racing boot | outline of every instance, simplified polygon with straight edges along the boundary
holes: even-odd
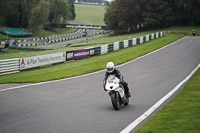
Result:
[[[129,98],[130,96],[131,98],[131,94],[128,87],[128,84],[125,82],[124,84],[125,92]]]
[[[131,94],[129,90],[127,93],[128,97],[131,97]]]

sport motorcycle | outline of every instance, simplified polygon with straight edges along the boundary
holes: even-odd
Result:
[[[105,90],[109,95],[110,96],[113,107],[115,110],[119,110],[120,106],[123,105],[128,105],[129,103],[129,98],[125,92],[125,91],[124,87],[120,84],[120,80],[114,75],[109,75],[106,81]]]

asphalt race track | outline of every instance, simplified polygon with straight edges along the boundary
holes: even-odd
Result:
[[[132,95],[129,106],[120,108],[120,111],[115,111],[112,106],[110,99],[106,92],[103,91],[102,84],[105,71],[98,72],[93,74],[75,78],[41,84],[10,90],[0,91],[0,133],[117,133],[123,130],[127,126],[141,115],[160,99],[165,95],[190,74],[193,70],[200,62],[200,37],[186,37],[169,46],[154,53],[119,67],[118,68],[124,76],[129,85]]]

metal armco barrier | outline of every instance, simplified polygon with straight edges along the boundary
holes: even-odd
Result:
[[[83,32],[80,30],[77,31],[72,33],[64,34],[60,35],[52,36],[37,38],[26,39],[16,40],[14,46],[19,47],[26,47],[33,46],[44,45],[48,45],[50,43],[55,43],[57,42],[70,40],[75,38],[79,38],[83,36]]]
[[[19,72],[20,66],[20,58],[15,58],[17,59],[10,59],[4,60],[0,60],[0,75],[3,75],[13,73]]]

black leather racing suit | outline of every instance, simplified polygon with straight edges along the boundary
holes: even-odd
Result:
[[[105,77],[103,81],[103,86],[105,91],[105,89],[106,81],[109,75],[115,75],[119,80],[120,78],[120,84],[122,84],[124,88],[126,93],[130,92],[129,91],[128,85],[123,79],[123,77],[120,73],[118,69],[117,71],[116,67],[113,72],[110,73],[108,72],[105,73]]]

